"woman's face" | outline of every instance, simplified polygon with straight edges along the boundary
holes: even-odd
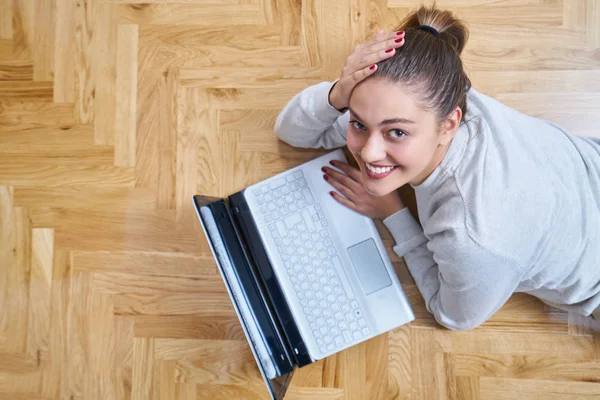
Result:
[[[448,121],[440,125],[437,121],[434,113],[425,109],[418,104],[416,97],[401,84],[397,83],[393,84],[379,79],[368,79],[355,87],[349,102],[350,114],[350,121],[347,138],[347,145],[360,167],[363,185],[366,191],[373,195],[380,196],[386,195],[408,183],[416,185],[422,183],[441,161],[460,122],[460,109],[458,108],[458,120],[453,122],[451,116]]]

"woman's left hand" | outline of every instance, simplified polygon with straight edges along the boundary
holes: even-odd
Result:
[[[335,167],[345,172],[345,175],[330,167],[323,167],[322,170],[325,174],[324,179],[340,192],[342,195],[334,191],[330,192],[334,199],[343,205],[363,215],[373,218],[384,219],[405,207],[397,190],[395,190],[389,194],[384,196],[375,196],[368,193],[364,188],[361,182],[361,171],[341,161],[332,161],[331,164]]]

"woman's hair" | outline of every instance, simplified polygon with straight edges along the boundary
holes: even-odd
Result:
[[[468,28],[450,12],[437,9],[434,4],[431,8],[423,6],[408,15],[396,30],[405,30],[405,44],[401,47],[396,49],[396,53],[390,58],[378,63],[378,67],[372,77],[386,80],[392,83],[401,82],[407,85],[418,97],[424,106],[436,113],[439,122],[443,122],[457,106],[461,108],[464,117],[466,113],[466,94],[472,84],[464,71],[460,55],[468,39]],[[418,28],[423,25],[434,28],[439,34],[439,38],[430,31]]]

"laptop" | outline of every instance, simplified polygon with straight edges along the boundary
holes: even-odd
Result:
[[[194,206],[214,257],[270,396],[274,400],[283,399],[292,379],[295,370],[415,320],[414,314],[393,267],[373,220],[338,203],[328,194],[334,188],[323,180],[321,168],[333,160],[349,162],[343,150],[338,149],[250,186],[225,198],[219,198],[197,195],[193,197]]]

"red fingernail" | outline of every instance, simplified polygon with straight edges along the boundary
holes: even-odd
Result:
[[[400,36],[404,34],[404,31],[399,31],[395,33],[397,34],[395,35]]]
[[[334,197],[334,193],[332,190],[329,194],[333,197]]]
[[[375,65],[372,65],[370,68],[370,70],[374,70],[375,69]]]
[[[333,160],[332,160],[329,162],[331,165],[335,165]]]
[[[399,38],[394,41],[397,43],[399,43],[403,41],[405,39],[403,38]]]
[[[393,51],[393,48],[391,48],[387,50],[384,52],[389,53]]]
[[[326,173],[326,171],[325,167],[322,167],[321,170],[322,172]]]
[[[330,178],[326,175],[323,176],[324,180],[328,181],[329,179]]]

